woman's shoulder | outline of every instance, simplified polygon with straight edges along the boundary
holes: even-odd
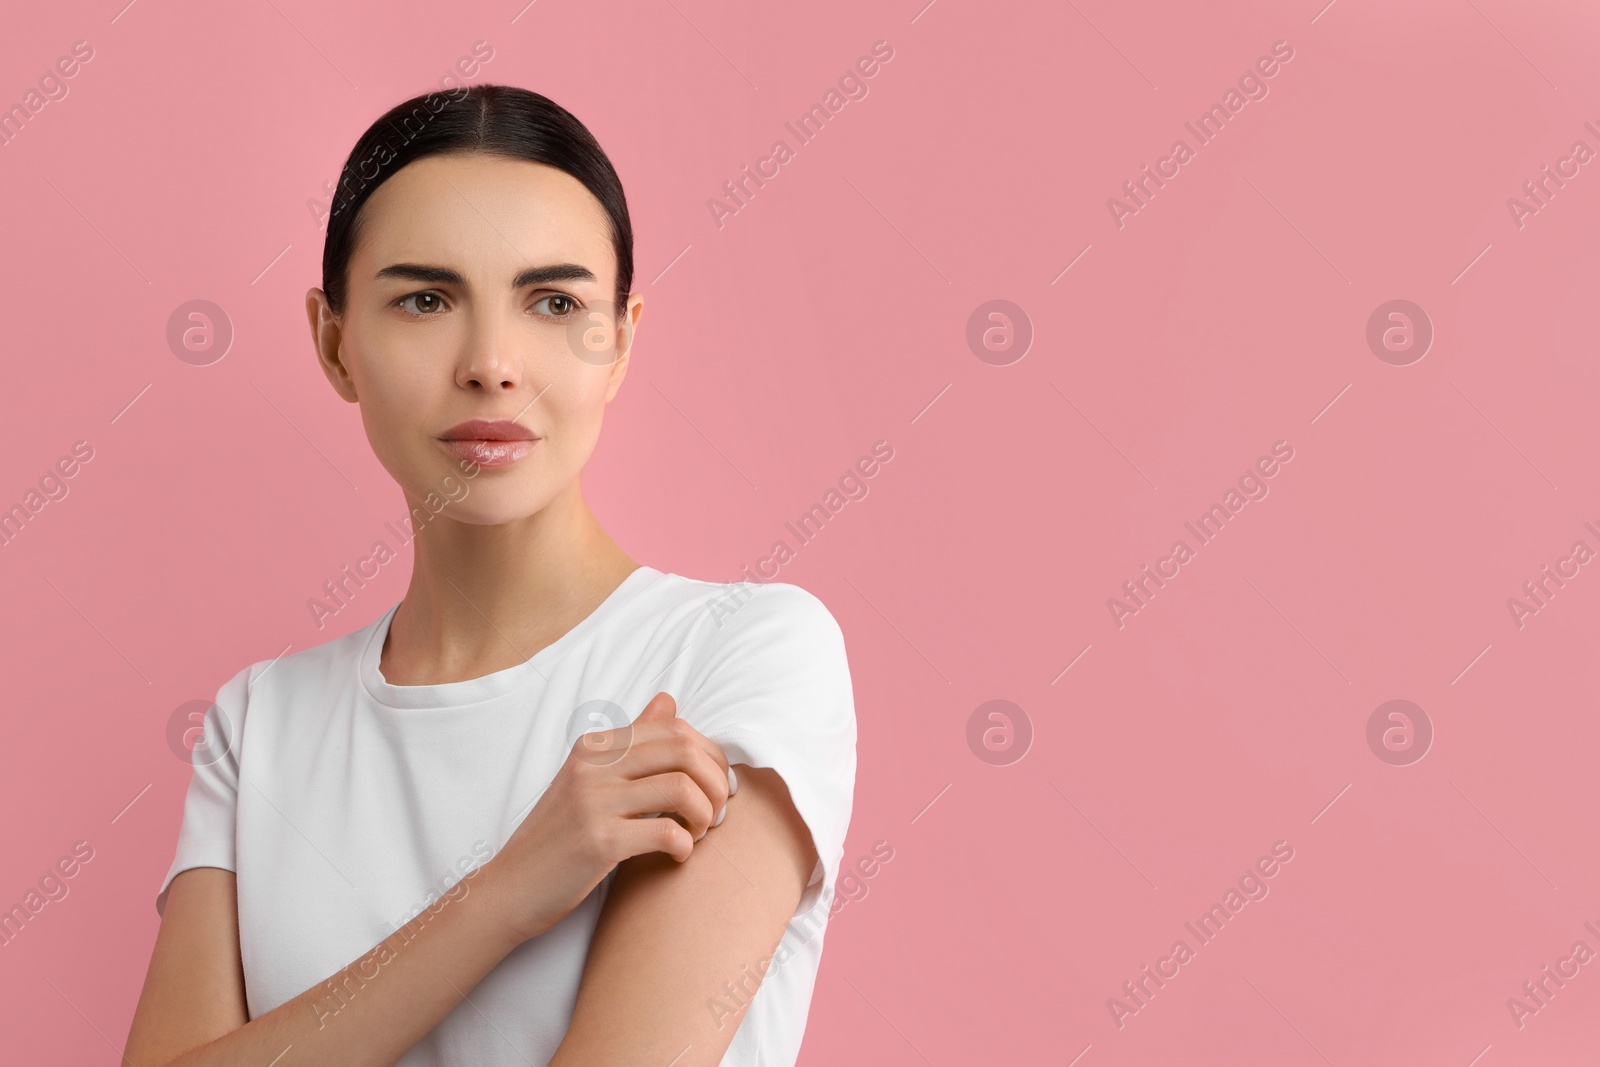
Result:
[[[335,674],[349,671],[358,664],[369,642],[377,630],[398,604],[388,608],[376,618],[352,631],[298,648],[291,641],[275,656],[251,661],[237,670],[221,689],[242,699],[247,698],[265,683],[282,684],[294,682],[324,684]]]
[[[744,580],[724,582],[698,579],[664,571],[663,593],[672,605],[694,619],[696,632],[708,638],[716,633],[781,630],[832,633],[840,632],[837,620],[818,596],[801,586],[786,582],[759,582]]]

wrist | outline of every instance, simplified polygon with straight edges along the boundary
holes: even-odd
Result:
[[[527,887],[517,873],[509,869],[498,854],[473,872],[469,879],[473,883],[473,888],[480,897],[483,910],[496,930],[498,936],[508,943],[508,951],[548,930],[553,923],[542,922],[526,914]]]

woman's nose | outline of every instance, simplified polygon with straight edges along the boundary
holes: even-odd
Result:
[[[512,349],[512,332],[492,321],[476,322],[467,335],[456,381],[464,388],[478,388],[488,392],[514,390],[522,384],[525,373],[522,354]]]

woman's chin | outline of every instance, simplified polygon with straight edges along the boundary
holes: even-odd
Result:
[[[498,493],[494,490],[474,484],[469,495],[457,501],[447,501],[437,514],[467,525],[492,526],[509,524],[525,519],[537,513],[547,501],[542,498],[535,498],[526,492],[512,493]]]

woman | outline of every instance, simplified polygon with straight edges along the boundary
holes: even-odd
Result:
[[[157,901],[162,925],[126,1047],[137,1066],[289,1065],[793,1064],[803,1030],[852,800],[857,734],[841,629],[818,599],[792,584],[707,583],[636,564],[603,531],[581,496],[580,473],[626,372],[643,305],[632,283],[632,231],[619,179],[587,128],[537,93],[492,83],[409,100],[376,121],[351,151],[329,219],[321,282],[305,301],[322,372],[359,411],[375,454],[403,490],[416,524],[414,572],[403,600],[355,633],[242,670],[220,688],[195,755],[175,858]],[[349,597],[373,571],[358,565],[333,592]]]

